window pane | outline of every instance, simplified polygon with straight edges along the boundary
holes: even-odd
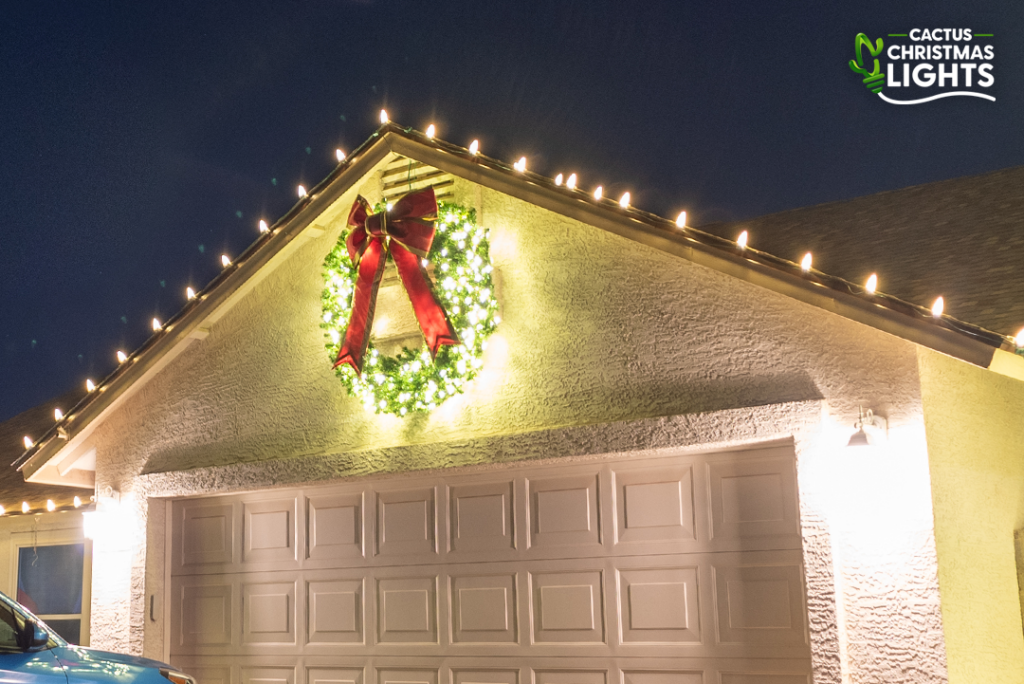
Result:
[[[17,600],[36,614],[80,614],[82,606],[82,586],[84,551],[84,544],[70,544],[53,546],[23,547],[19,549],[18,594]]]
[[[72,644],[79,644],[81,627],[81,621],[77,619],[53,619],[45,621],[48,626]]]
[[[0,603],[0,653],[9,652],[20,652],[20,648],[18,644],[18,636],[19,626],[14,614],[6,605]]]

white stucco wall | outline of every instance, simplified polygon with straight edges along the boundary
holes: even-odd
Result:
[[[322,259],[337,239],[354,191],[341,200],[324,223],[328,233],[304,244],[211,329],[99,427],[93,437],[98,450],[97,482],[133,494],[140,527],[146,529],[146,497],[230,491],[381,473],[691,445],[712,446],[786,437],[796,440],[817,682],[943,682],[946,678],[915,349],[912,344],[698,265],[459,180],[455,190],[461,202],[478,207],[480,220],[492,229],[492,255],[504,319],[488,348],[484,372],[466,394],[449,401],[430,415],[399,418],[367,414],[333,376],[319,328]],[[141,542],[132,554],[132,572],[93,594],[112,618],[97,621],[95,643],[154,655],[159,641],[146,637],[146,551]],[[859,460],[844,449],[860,405],[889,417],[892,439],[884,455]],[[161,574],[149,568],[150,592]]]

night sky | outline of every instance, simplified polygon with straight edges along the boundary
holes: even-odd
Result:
[[[296,184],[314,185],[333,168],[335,147],[351,150],[372,134],[383,106],[397,123],[422,129],[434,121],[440,138],[464,145],[479,137],[483,153],[511,161],[527,155],[530,169],[550,175],[576,170],[584,188],[602,184],[612,197],[629,189],[635,206],[671,217],[686,208],[692,225],[737,219],[1024,164],[1024,2],[998,2],[650,2],[394,2],[390,1],[86,2],[4,0],[0,22],[0,420],[113,370],[115,349],[133,350],[148,336],[151,317],[168,318],[183,304],[185,286],[201,287],[218,273],[220,254],[238,255],[256,236],[258,219],[274,220],[294,204]],[[889,106],[867,92],[847,66],[858,31],[873,37],[916,27],[964,27],[995,34],[995,103],[964,97],[908,107]]]

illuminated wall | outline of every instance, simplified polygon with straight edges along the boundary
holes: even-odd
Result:
[[[1024,526],[1024,382],[982,369],[925,349],[918,352],[932,484],[940,594],[951,684],[974,684],[980,682],[1024,682],[1024,643],[1014,550],[1014,531]]]
[[[492,229],[492,256],[503,321],[484,357],[484,373],[468,392],[428,415],[401,418],[368,414],[333,375],[319,326],[322,260],[337,239],[355,193],[354,189],[316,222],[326,233],[300,245],[190,347],[95,430],[98,485],[135,493],[138,499],[249,490],[275,485],[553,456],[574,456],[684,444],[708,447],[790,437],[797,450],[813,653],[820,682],[945,682],[945,669],[915,346],[909,342],[668,254],[458,179],[454,188],[459,202],[479,208],[479,220]],[[131,581],[122,601],[109,603],[132,651],[160,657],[160,643],[146,617],[148,594],[162,596],[162,574],[139,542],[132,557]],[[859,406],[869,406],[889,419],[893,437],[887,455],[852,457],[845,449]],[[360,189],[372,199],[380,178],[375,175]],[[140,538],[148,520],[140,508]],[[119,630],[110,643],[124,643]]]

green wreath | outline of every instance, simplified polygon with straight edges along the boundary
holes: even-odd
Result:
[[[435,235],[428,259],[435,267],[434,289],[462,343],[454,346],[442,346],[432,362],[425,344],[416,349],[405,348],[395,357],[381,355],[370,340],[361,377],[348,365],[339,366],[335,372],[351,395],[361,399],[367,410],[403,416],[410,412],[431,410],[450,397],[463,392],[465,387],[479,372],[487,340],[500,321],[493,285],[488,231],[477,224],[475,211],[453,203],[439,202]],[[325,286],[322,293],[322,326],[327,340],[325,346],[334,362],[349,321],[357,271],[348,254],[344,233],[324,261]]]

